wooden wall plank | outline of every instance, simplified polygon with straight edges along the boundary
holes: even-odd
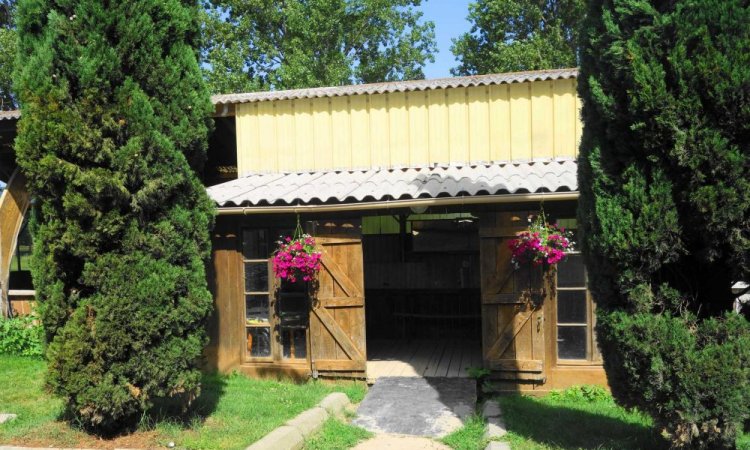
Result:
[[[448,109],[449,141],[450,163],[456,164],[460,164],[468,162],[470,158],[469,149],[468,105],[466,100],[467,96],[465,88],[448,89],[447,105]]]
[[[429,120],[428,118],[429,149],[429,161],[439,163],[446,164],[450,162],[449,128],[448,123],[447,90],[429,90],[428,95],[429,104],[428,108]]]
[[[370,149],[371,157],[371,166],[381,168],[390,166],[390,136],[388,108],[388,99],[386,95],[373,95],[369,96],[370,102],[370,127],[371,145]]]
[[[554,155],[554,116],[552,90],[552,81],[540,81],[531,84],[531,142],[532,158],[552,158]]]
[[[314,154],[316,167],[323,167],[334,168],[332,147],[333,133],[331,114],[331,98],[317,98],[312,100],[313,134],[314,132]]]
[[[212,237],[212,258],[207,275],[209,287],[214,297],[214,310],[208,324],[209,344],[206,349],[207,363],[210,368],[226,373],[236,369],[241,363],[242,352],[245,351],[244,302],[244,295],[242,291],[242,259],[238,249],[237,218],[218,218]]]
[[[388,94],[389,143],[390,155],[390,165],[398,167],[410,165],[409,150],[409,122],[407,112],[407,103],[406,94],[402,92],[393,92]]]
[[[467,88],[468,98],[468,103],[469,161],[476,162],[487,162],[491,160],[490,151],[490,133],[491,127],[489,109],[490,109],[489,94],[489,87],[485,86]]]
[[[274,165],[274,171],[281,167],[289,168],[292,170],[297,170],[297,165],[294,134],[295,129],[294,124],[294,114],[292,106],[292,100],[285,100],[277,103],[276,120],[276,148],[278,149],[276,161]]]
[[[371,162],[370,141],[369,112],[369,101],[368,96],[362,95],[350,97],[351,129],[351,140],[352,168],[368,168]]]
[[[490,158],[494,161],[511,161],[511,138],[510,105],[509,96],[510,89],[508,85],[496,85],[490,86],[489,103],[489,107],[490,147]]]
[[[294,109],[295,141],[296,150],[295,152],[297,161],[294,167],[299,171],[310,171],[315,169],[314,130],[312,107],[312,101],[305,99],[295,101]]]
[[[576,152],[581,139],[583,122],[579,119],[575,121],[575,146]],[[575,111],[571,114],[580,119],[581,109],[582,105],[580,97],[576,95],[575,98]],[[575,80],[573,80],[573,86],[574,88],[578,85]]]
[[[577,155],[576,125],[574,120],[569,120],[570,114],[576,114],[575,93],[573,80],[555,80],[553,84],[554,127],[554,152],[555,156],[572,156]]]
[[[429,155],[428,110],[428,92],[410,92],[407,98],[408,103],[409,137],[409,160],[412,165],[423,165],[430,159]]]
[[[259,162],[258,170],[262,172],[272,172],[278,170],[278,158],[279,156],[277,136],[277,126],[279,121],[276,117],[277,104],[274,102],[261,102],[258,106],[258,133],[259,145],[257,158]]]
[[[528,83],[510,85],[510,114],[511,146],[511,159],[515,160],[524,159],[529,159],[532,157],[531,142],[531,113],[530,84]]]
[[[331,124],[332,130],[332,168],[348,168],[352,166],[352,154],[353,152],[351,134],[351,113],[349,107],[349,97],[335,97],[331,99],[331,114],[332,120]]]

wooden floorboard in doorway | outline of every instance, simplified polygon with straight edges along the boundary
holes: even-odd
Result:
[[[481,363],[481,349],[479,341],[459,340],[380,340],[376,341],[368,341],[368,353],[370,357],[367,363],[367,379],[372,382],[381,377],[403,376],[408,377],[438,377],[461,378],[468,377],[467,369]]]

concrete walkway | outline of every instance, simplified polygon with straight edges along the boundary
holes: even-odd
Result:
[[[370,389],[359,407],[353,423],[375,433],[382,433],[439,438],[451,433],[461,427],[465,419],[475,411],[476,403],[476,383],[474,379],[460,378],[430,378],[387,377],[378,379]],[[417,448],[441,448],[439,447],[413,447]]]

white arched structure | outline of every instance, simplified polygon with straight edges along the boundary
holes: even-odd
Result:
[[[26,188],[26,177],[16,168],[7,185],[0,196],[0,307],[1,315],[6,315],[8,311],[8,286],[11,260],[16,247],[20,231],[30,204],[30,196]]]

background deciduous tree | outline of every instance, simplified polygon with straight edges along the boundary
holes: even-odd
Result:
[[[731,288],[735,281],[750,280],[750,80],[750,6],[742,0],[649,1],[637,0],[590,0],[584,32],[579,92],[583,100],[584,128],[579,159],[580,217],[583,249],[589,271],[591,289],[599,307],[597,332],[610,385],[618,402],[648,412],[678,447],[707,448],[734,448],[736,433],[750,417],[750,324],[742,315],[731,312],[734,298]]]
[[[17,105],[12,94],[12,80],[13,66],[16,50],[16,37],[13,20],[13,15],[15,8],[15,0],[0,0],[0,111],[15,109]]]
[[[289,0],[282,2],[267,0],[212,0],[206,4],[204,60],[208,82],[213,93],[329,86],[357,83],[423,78],[422,66],[433,59],[435,48],[433,23],[423,21],[418,10],[421,0]]]
[[[205,321],[212,304],[203,264],[209,256],[213,206],[194,171],[203,164],[213,108],[198,64],[199,12],[197,3],[183,0],[74,1],[20,0],[17,11],[18,39],[15,85],[22,109],[16,146],[18,163],[28,178],[28,186],[37,201],[32,272],[47,342],[48,384],[63,399],[75,422],[104,433],[119,430],[139,419],[156,398],[177,397],[187,401],[199,394],[201,374],[197,366],[206,340]]]
[[[460,64],[451,71],[454,75],[467,75],[543,69],[551,69],[577,66],[577,49],[579,44],[578,29],[585,14],[585,0],[479,0],[470,4],[468,18],[472,25],[471,31],[455,39],[451,49]]]

